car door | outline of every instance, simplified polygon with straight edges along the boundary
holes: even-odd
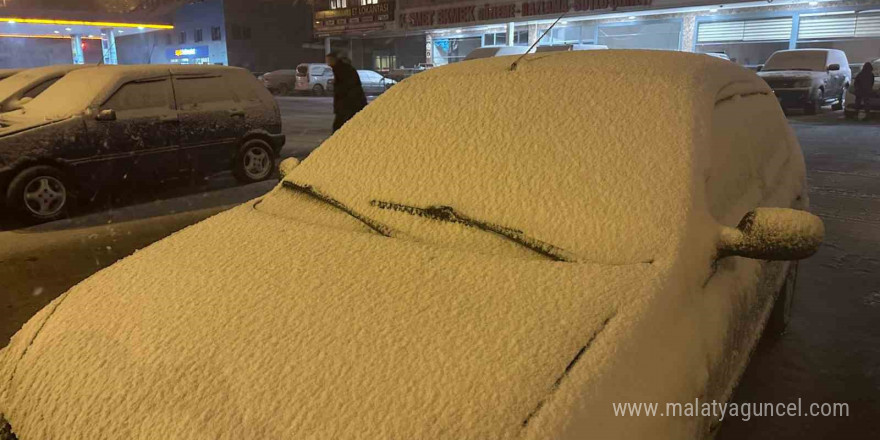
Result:
[[[95,117],[87,120],[87,125],[98,152],[98,157],[108,178],[135,181],[161,181],[174,176],[179,168],[179,136],[178,117],[174,102],[170,78],[166,75],[130,81],[120,85],[107,100],[99,105]]]
[[[791,207],[799,200],[796,186],[783,184],[796,176],[798,166],[803,167],[803,161],[795,152],[797,144],[772,96],[753,95],[731,100],[725,100],[716,104],[713,117],[712,134],[704,152],[707,166],[701,178],[709,214],[719,226],[736,227],[746,214],[758,207]],[[704,282],[701,297],[707,301],[707,310],[716,310],[719,304],[724,304],[724,311],[707,320],[719,339],[711,342],[724,353],[719,364],[713,366],[706,392],[707,399],[725,399],[746,365],[751,350],[757,342],[768,309],[774,302],[789,266],[790,262],[756,260],[739,257],[716,258],[704,262],[710,265],[710,275]]]
[[[372,95],[376,93],[376,88],[374,83],[369,75],[367,71],[361,70],[357,71],[363,89],[366,95]]]
[[[174,92],[180,117],[181,166],[187,172],[205,175],[229,169],[236,153],[236,149],[245,131],[245,111],[240,105],[226,79],[219,72],[210,74],[173,74]]]

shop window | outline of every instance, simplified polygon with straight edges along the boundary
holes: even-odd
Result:
[[[378,4],[378,0],[361,0],[361,4],[364,5]]]
[[[212,27],[211,30],[211,35],[212,41],[219,41],[222,39],[221,28],[219,27]]]
[[[346,8],[346,0],[330,0],[330,9],[337,9]]]
[[[179,44],[185,44],[187,41],[187,36],[185,31],[183,31],[179,33]]]
[[[774,51],[788,49],[792,30],[792,17],[756,20],[699,23],[697,30],[696,52],[701,53],[719,52],[727,54],[731,61],[747,67],[754,68],[764,63]]]
[[[619,25],[603,25],[599,27],[599,36],[597,44],[605,45],[612,49],[642,49],[665,50],[679,50],[681,37],[681,21],[675,20],[667,21],[651,21]]]
[[[373,69],[379,71],[387,71],[396,68],[397,63],[395,55],[374,55],[373,60]]]
[[[506,40],[507,36],[506,31],[501,33],[492,33],[484,34],[483,39],[483,46],[503,46],[507,44]]]
[[[461,61],[473,50],[480,47],[483,40],[481,37],[468,37],[470,38],[446,39],[436,39],[433,41],[432,58],[434,65],[441,65],[453,63]]]
[[[196,29],[194,32],[194,42],[199,42],[203,41],[203,33],[202,29]]]
[[[529,46],[529,39],[528,30],[514,31],[514,40],[513,42],[515,46]]]

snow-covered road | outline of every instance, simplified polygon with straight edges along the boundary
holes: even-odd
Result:
[[[808,167],[812,209],[826,220],[826,241],[819,253],[801,264],[791,327],[782,338],[762,341],[735,396],[735,402],[803,403],[848,402],[850,417],[753,417],[748,421],[726,418],[718,439],[764,439],[872,438],[880,429],[880,296],[880,121],[861,123],[842,121],[840,111],[816,116],[790,116],[791,122],[803,146]],[[97,203],[75,218],[24,229],[5,228],[0,237],[0,347],[36,311],[74,284],[124,256],[180,228],[219,211],[263,194],[274,185],[273,181],[238,187],[230,175],[224,173],[198,185],[171,185]],[[332,118],[330,98],[287,97],[278,99],[288,142],[281,155],[303,157],[329,135]]]

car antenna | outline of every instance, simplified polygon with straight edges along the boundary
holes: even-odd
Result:
[[[515,71],[517,66],[519,62],[525,55],[529,54],[532,50],[543,38],[567,13],[567,11],[561,14],[544,32],[529,48],[529,49],[513,62],[510,67],[509,71]]]

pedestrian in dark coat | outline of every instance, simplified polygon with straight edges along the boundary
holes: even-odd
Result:
[[[855,108],[859,110],[864,109],[867,113],[870,109],[870,105],[869,101],[873,91],[874,78],[873,71],[873,67],[870,62],[866,62],[861,70],[854,80],[854,93],[856,97],[855,102]]]
[[[333,125],[333,133],[340,128],[359,111],[363,109],[368,103],[357,72],[349,63],[344,62],[342,58],[334,53],[326,55],[326,63],[331,66],[334,76],[334,90],[333,94],[334,98],[334,109],[335,117]]]

